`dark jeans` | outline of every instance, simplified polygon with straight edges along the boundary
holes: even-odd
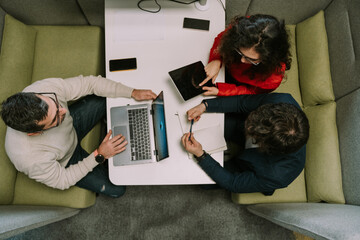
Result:
[[[81,147],[80,142],[93,127],[102,119],[106,116],[106,98],[100,97],[94,95],[90,95],[83,98],[70,106],[69,107],[70,114],[73,119],[73,125],[76,131],[78,140],[78,144],[69,162],[66,167],[70,165],[75,164],[89,156],[89,154]],[[119,197],[123,195],[126,189],[125,186],[118,186],[111,183],[108,176],[108,168],[107,163],[97,165],[92,172],[89,172],[86,176],[76,183],[76,186],[90,190],[94,192],[114,197]]]

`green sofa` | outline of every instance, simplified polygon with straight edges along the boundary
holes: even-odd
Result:
[[[360,177],[360,124],[360,66],[358,57],[360,53],[360,19],[358,15],[360,8],[360,2],[352,0],[280,1],[245,0],[241,1],[234,1],[230,0],[226,2],[232,4],[227,15],[228,20],[234,15],[240,13],[247,15],[258,13],[270,14],[285,19],[291,34],[293,61],[291,69],[287,73],[287,79],[276,91],[281,92],[290,92],[303,108],[310,121],[310,136],[307,148],[306,164],[303,173],[291,184],[287,188],[276,190],[273,196],[264,196],[260,194],[232,194],[233,202],[241,204],[247,204],[247,208],[250,212],[288,229],[306,235],[315,239],[360,239],[360,231],[359,227],[360,217],[360,189],[359,185]]]
[[[96,75],[103,74],[103,32],[100,27],[92,26],[28,26],[7,14],[4,18],[4,25],[0,61],[0,80],[1,84],[0,97],[1,102],[11,95],[20,91],[35,81],[50,77],[60,77],[65,78],[80,75]],[[72,187],[64,191],[51,188],[30,179],[25,175],[15,169],[5,153],[4,144],[0,144],[0,174],[1,178],[0,187],[0,204],[9,205],[29,205],[62,206],[74,208],[85,208],[95,204],[95,193],[76,187]],[[82,142],[83,147],[90,152],[98,146],[100,138],[100,122]],[[6,131],[6,125],[0,120],[0,137],[4,142]]]
[[[287,72],[287,78],[277,91],[291,93],[303,108],[310,120],[311,135],[308,146],[307,161],[305,169],[297,179],[285,189],[276,190],[274,196],[266,197],[260,194],[232,194],[233,201],[238,204],[246,204],[248,211],[291,230],[307,235],[316,239],[358,239],[360,235],[358,226],[360,213],[360,190],[359,186],[360,178],[360,130],[359,126],[360,106],[360,66],[358,58],[360,54],[360,19],[358,15],[360,5],[358,0],[282,0],[278,1],[262,0],[226,0],[226,19],[228,23],[235,14],[249,15],[257,13],[271,14],[285,20],[291,36],[293,60],[291,70]],[[7,12],[28,25],[91,25],[104,26],[104,0],[89,1],[85,0],[55,1],[36,1],[26,2],[19,0],[3,0],[0,5]],[[0,207],[0,237],[7,236],[71,216],[77,213],[75,209],[48,207],[14,205],[9,198]],[[8,159],[1,156],[0,168],[6,167],[9,173],[0,170],[0,176],[11,174],[11,181],[15,182],[17,173],[9,163]],[[0,120],[0,136],[4,136],[3,127]],[[62,76],[63,72],[54,72],[57,76]],[[73,74],[99,74],[74,72]],[[29,83],[38,79],[28,79]],[[2,155],[4,146],[0,146]],[[78,66],[79,62],[70,65]],[[38,76],[43,78],[39,71]],[[0,182],[0,191],[3,187]]]
[[[308,117],[310,125],[310,135],[307,147],[306,164],[304,170],[297,179],[286,188],[277,190],[272,196],[266,196],[260,193],[242,194],[232,194],[233,201],[240,204],[292,202],[315,202],[324,201],[334,203],[345,203],[342,187],[342,183],[338,139],[336,121],[336,107],[331,78],[328,48],[327,36],[325,24],[324,11],[320,11],[319,13],[295,25],[287,25],[291,41],[292,66],[290,70],[286,72],[286,76],[285,80],[275,92],[282,92],[291,93],[303,109]]]

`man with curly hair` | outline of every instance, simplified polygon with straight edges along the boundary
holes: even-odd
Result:
[[[309,137],[309,123],[307,117],[290,94],[278,93],[272,94],[243,95],[205,100],[201,103],[188,111],[188,119],[197,121],[203,112],[218,112],[225,113],[225,137],[227,141],[235,142],[241,149],[235,158],[225,162],[224,168],[202,149],[202,145],[189,133],[182,136],[182,142],[186,150],[194,155],[202,169],[221,187],[233,192],[240,193],[261,192],[269,196],[277,189],[287,187],[300,174],[304,167],[306,155],[306,149],[305,145]]]

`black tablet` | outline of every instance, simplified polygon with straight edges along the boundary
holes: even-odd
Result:
[[[216,86],[212,82],[212,80],[210,80],[204,85],[200,87],[199,84],[207,77],[205,72],[203,63],[200,61],[197,62],[193,63],[177,69],[170,71],[169,74],[177,89],[180,94],[185,101],[205,92],[202,88],[204,86]]]

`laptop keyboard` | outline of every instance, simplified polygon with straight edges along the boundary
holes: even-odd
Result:
[[[128,109],[129,123],[131,150],[131,160],[135,161],[140,160],[151,159],[150,140],[149,125],[149,121],[148,117],[147,108],[142,108],[138,109]]]

